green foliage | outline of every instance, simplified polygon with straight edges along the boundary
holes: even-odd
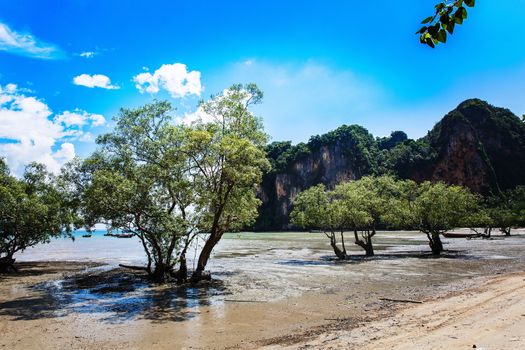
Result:
[[[360,230],[370,230],[375,232],[376,228],[380,226],[387,227],[394,224],[394,220],[398,215],[398,210],[400,206],[399,201],[402,195],[402,181],[399,181],[390,176],[383,176],[377,177],[371,176],[367,176],[355,181],[348,182],[337,185],[334,191],[338,197],[340,197],[348,211],[349,228]]]
[[[433,48],[440,43],[446,43],[448,35],[452,35],[456,25],[461,25],[468,15],[466,7],[475,7],[475,0],[445,0],[435,5],[435,14],[426,18],[422,21],[423,26],[415,33],[420,35],[420,42]]]
[[[289,165],[307,155],[311,154],[310,148],[304,143],[300,143],[294,146],[292,145],[290,141],[284,141],[282,142],[273,142],[266,146],[267,156],[270,162],[273,171],[278,172],[285,171]]]
[[[191,146],[193,152],[192,159],[197,169],[196,182],[199,190],[200,204],[205,210],[206,218],[201,224],[204,229],[209,232],[216,230],[223,232],[230,229],[239,229],[253,222],[257,215],[257,208],[260,202],[255,195],[256,186],[261,180],[263,172],[267,171],[270,166],[265,156],[264,147],[267,143],[268,137],[264,132],[261,120],[249,111],[250,106],[260,103],[263,93],[253,84],[246,85],[235,85],[221,94],[213,96],[209,101],[203,102],[200,106],[205,113],[213,117],[212,121],[195,125],[190,134]]]
[[[206,101],[201,103],[200,107],[210,121],[198,123],[192,126],[189,133],[190,139],[191,159],[194,169],[195,190],[198,194],[197,207],[201,209],[202,215],[198,226],[202,231],[209,232],[199,258],[195,272],[197,277],[203,272],[213,249],[227,230],[239,230],[254,222],[258,214],[257,209],[261,202],[256,196],[256,191],[264,173],[270,169],[264,148],[268,140],[260,118],[252,114],[249,108],[261,102],[263,94],[254,83],[245,85],[235,85]]]
[[[74,197],[78,198],[79,212],[88,228],[96,223],[104,222],[110,230],[122,230],[133,233],[140,238],[148,258],[148,272],[160,282],[164,281],[176,261],[174,256],[183,238],[195,231],[198,219],[198,212],[190,213],[190,206],[195,203],[194,182],[187,171],[188,161],[187,131],[185,127],[172,125],[169,114],[172,106],[167,102],[156,102],[134,109],[121,109],[119,116],[115,118],[116,126],[113,132],[97,137],[99,150],[83,162],[77,161],[68,165],[63,172],[64,181],[69,183]]]
[[[62,189],[55,176],[48,172],[43,165],[34,163],[28,165],[22,178],[17,178],[9,174],[9,170],[3,159],[0,158],[0,259],[11,259],[15,253],[40,243],[48,243],[51,238],[63,235],[70,235],[75,225],[79,222],[68,204],[67,194]]]
[[[211,240],[211,249],[226,230],[236,230],[244,227],[255,220],[260,202],[255,196],[257,185],[270,165],[265,157],[264,146],[267,141],[260,118],[253,116],[248,110],[248,106],[259,103],[263,93],[253,84],[233,86],[221,94],[213,96],[208,102],[201,102],[199,107],[206,116],[206,120],[198,120],[188,126],[173,124],[170,115],[171,105],[164,101],[157,101],[135,109],[122,109],[116,120],[116,126],[113,132],[101,136],[97,139],[100,149],[83,162],[77,161],[70,164],[63,170],[64,181],[69,184],[71,196],[78,205],[78,210],[88,227],[98,222],[105,222],[110,229],[126,230],[138,236],[142,242],[148,259],[147,269],[157,281],[162,282],[168,278],[175,264],[180,261],[181,270],[185,270],[185,256],[188,246],[199,231],[209,232],[204,251]]]
[[[376,228],[380,226],[401,227],[403,223],[399,219],[408,214],[403,211],[405,207],[402,202],[408,185],[415,186],[412,181],[399,181],[390,176],[373,177],[369,175],[358,180],[339,184],[331,191],[327,191],[323,184],[314,186],[300,193],[294,201],[294,208],[291,214],[291,223],[303,228],[314,228],[324,230],[335,246],[335,232],[339,230],[343,241],[343,231],[350,230],[354,232],[355,243],[365,249],[367,255],[373,255],[372,238],[376,233]],[[357,234],[361,230],[361,237]],[[343,244],[343,252],[346,254]],[[338,255],[337,249],[333,248]]]
[[[398,144],[393,148],[382,153],[383,159],[382,163],[386,172],[390,172],[402,178],[409,178],[415,169],[420,169],[431,162],[434,158],[436,153],[435,152],[426,141],[426,139],[416,140],[408,140]]]
[[[498,196],[492,196],[484,199],[483,215],[482,218],[475,221],[476,227],[484,227],[497,228],[502,232],[506,234],[510,234],[511,228],[525,225],[525,186],[518,186],[511,190],[506,190]]]
[[[291,214],[291,221],[293,224],[303,228],[314,228],[322,230],[329,239],[332,247],[336,256],[341,259],[345,259],[347,255],[344,240],[344,230],[350,223],[350,218],[349,211],[340,197],[336,195],[334,191],[326,191],[325,186],[321,184],[316,186],[313,186],[299,194],[294,201],[294,209]],[[336,232],[340,232],[341,237],[342,249],[337,246]]]
[[[296,198],[291,216],[293,224],[303,228],[317,228],[333,234],[328,236],[334,242],[334,232],[349,230],[354,231],[355,243],[365,249],[367,255],[373,255],[372,240],[378,227],[388,227],[398,229],[409,229],[416,228],[427,235],[431,247],[434,253],[440,253],[443,249],[439,236],[447,231],[457,227],[469,227],[475,221],[479,223],[488,223],[491,219],[486,212],[479,210],[479,197],[461,186],[450,186],[440,182],[436,183],[426,182],[419,185],[410,180],[397,180],[390,176],[368,176],[357,180],[339,184],[330,192],[321,184],[310,188],[300,193]],[[515,207],[511,211],[524,213],[525,190],[520,188],[514,196]],[[361,230],[361,237],[357,234]]]
[[[393,131],[389,137],[377,138],[377,142],[379,150],[389,150],[393,148],[399,144],[404,142],[408,140],[408,137],[406,133],[402,131]]]
[[[272,171],[277,172],[282,172],[287,170],[290,165],[306,156],[311,155],[318,151],[323,147],[336,145],[341,147],[354,166],[357,173],[366,175],[373,173],[377,168],[378,150],[376,141],[370,133],[363,127],[356,125],[344,125],[334,130],[322,135],[312,136],[307,144],[301,143],[294,146],[289,142],[276,142],[269,144],[266,148],[267,156],[272,166]]]
[[[332,232],[342,230],[348,226],[347,216],[343,208],[341,200],[334,196],[334,192],[326,191],[324,184],[313,186],[299,194],[294,201],[294,209],[291,214],[291,223],[303,228],[309,228],[320,229],[324,231]]]
[[[419,230],[425,233],[444,233],[454,228],[468,226],[466,221],[470,214],[476,211],[479,198],[464,187],[458,186],[451,186],[441,182],[433,183],[427,181],[419,185],[418,194],[414,201],[408,203],[410,207],[410,219]]]

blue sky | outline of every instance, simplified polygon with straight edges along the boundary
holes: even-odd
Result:
[[[58,1],[18,0],[0,2],[0,152],[15,170],[30,160],[42,161],[55,168],[75,154],[84,156],[94,149],[94,136],[111,129],[111,119],[121,106],[134,107],[156,98],[168,99],[179,109],[174,113],[181,117],[195,111],[196,102],[235,83],[255,82],[265,91],[265,101],[254,111],[264,118],[266,130],[274,140],[306,141],[311,135],[323,133],[344,124],[361,124],[376,136],[388,135],[392,130],[405,130],[413,139],[422,136],[446,113],[466,98],[479,97],[495,105],[507,107],[519,115],[525,113],[525,51],[524,38],[525,0],[480,1],[469,13],[469,18],[445,44],[433,50],[419,44],[415,32],[421,19],[431,14],[435,0],[399,2],[387,1],[284,1],[268,0],[262,3],[233,1],[151,1],[83,0]]]

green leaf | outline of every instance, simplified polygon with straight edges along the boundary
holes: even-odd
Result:
[[[435,48],[435,45],[432,39],[430,38],[426,38],[425,43],[429,46],[433,48]]]
[[[451,22],[447,24],[446,29],[447,30],[449,34],[453,34],[453,33],[455,26],[455,22],[451,21]]]
[[[456,13],[460,13],[458,14],[463,18],[461,19],[466,19],[467,17],[467,10],[463,7],[459,7]]]
[[[422,34],[426,32],[428,28],[427,26],[424,26],[414,34]]]
[[[433,19],[435,17],[431,16],[426,18],[421,22],[423,24],[430,23]]]
[[[460,10],[458,9],[454,14],[454,20],[456,24],[462,24],[463,22],[463,16]]]
[[[440,28],[440,24],[438,23],[437,23],[434,25],[429,27],[428,30],[429,34],[434,37],[436,36]]]
[[[441,29],[438,33],[436,37],[436,38],[439,42],[446,43],[447,38],[447,34],[445,30]]]
[[[470,7],[474,7],[475,5],[475,0],[466,0],[464,1],[466,5]]]

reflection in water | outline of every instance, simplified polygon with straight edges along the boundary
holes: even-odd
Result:
[[[225,292],[222,281],[205,282],[189,286],[158,286],[150,284],[143,275],[118,269],[107,272],[85,273],[75,277],[59,281],[47,282],[34,287],[45,294],[48,300],[54,300],[49,305],[53,308],[60,305],[55,316],[62,316],[71,312],[86,314],[100,314],[102,320],[110,322],[123,322],[130,319],[141,318],[156,321],[182,321],[193,317],[197,314],[200,307],[212,305],[217,302],[215,297],[219,295],[224,296]]]

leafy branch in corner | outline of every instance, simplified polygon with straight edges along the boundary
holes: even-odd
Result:
[[[463,0],[447,1],[445,0],[435,5],[435,14],[426,18],[422,21],[423,26],[415,33],[420,35],[420,42],[433,48],[440,43],[446,43],[448,34],[453,34],[456,25],[461,25],[466,18],[467,20],[467,11],[466,7],[475,7],[475,0]]]

